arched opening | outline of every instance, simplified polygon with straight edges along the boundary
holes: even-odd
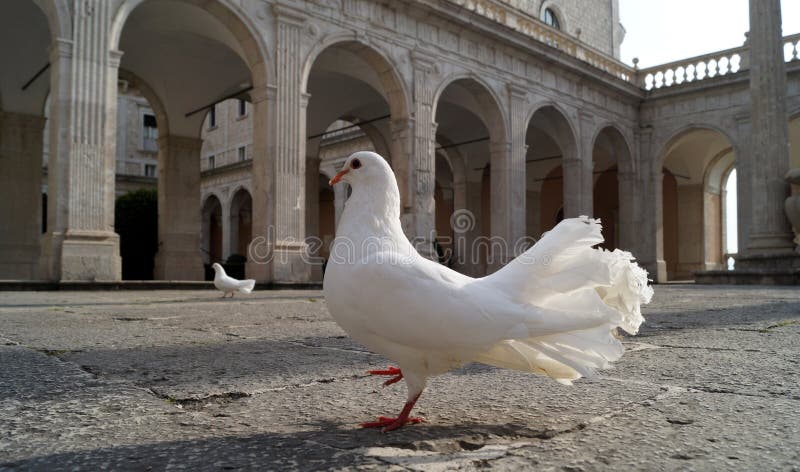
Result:
[[[471,78],[460,78],[447,83],[438,95],[435,107],[436,136],[437,150],[451,156],[451,160],[460,163],[457,167],[436,163],[436,182],[440,183],[443,209],[436,208],[437,221],[449,221],[456,212],[462,218],[453,218],[453,225],[460,222],[459,226],[445,232],[460,238],[456,245],[459,249],[453,268],[470,275],[482,275],[502,265],[508,248],[491,243],[492,236],[504,235],[502,228],[506,217],[504,189],[495,187],[498,192],[493,192],[494,178],[502,182],[503,174],[492,176],[492,168],[505,169],[505,145],[507,141],[504,123],[498,102],[487,86]],[[452,211],[446,201],[442,184],[447,182],[448,178],[453,181]],[[438,175],[440,170],[453,176],[443,179]]]
[[[309,98],[306,114],[307,121],[305,211],[306,235],[312,242],[308,249],[313,252],[311,281],[321,281],[324,267],[335,232],[335,226],[347,195],[345,187],[332,189],[327,180],[340,170],[346,158],[353,152],[367,150],[377,152],[393,164],[391,121],[407,116],[404,95],[400,81],[392,66],[378,51],[354,41],[343,41],[325,47],[309,64],[305,85]]]
[[[220,200],[216,195],[210,195],[205,200],[202,209],[202,227],[201,248],[203,255],[203,262],[206,267],[205,272],[205,280],[209,280],[213,279],[213,273],[210,269],[211,264],[215,263],[224,263],[223,252],[222,208]]]
[[[788,127],[789,129],[790,156],[790,169],[796,169],[800,168],[800,113],[799,113],[790,118]],[[800,245],[800,225],[793,223],[793,229],[795,233],[795,243]],[[800,195],[800,185],[792,185],[792,195]]]
[[[574,135],[565,115],[554,106],[549,105],[536,109],[528,123],[525,141],[527,146],[526,163],[526,230],[527,236],[537,239],[545,232],[550,230],[564,217],[567,195],[574,200],[580,196],[568,193],[566,178],[573,178],[564,174],[564,163],[576,160],[576,147]],[[568,182],[579,186],[580,182]]]
[[[0,220],[0,279],[21,279],[28,280],[40,278],[39,261],[43,214],[42,195],[46,185],[43,180],[43,154],[46,99],[50,88],[49,53],[52,37],[47,17],[32,0],[9,0],[0,2],[0,103]],[[52,219],[47,228],[52,231],[56,222]],[[49,210],[55,210],[58,205],[51,205]],[[63,226],[63,219],[57,222]]]
[[[668,142],[663,155],[662,212],[663,245],[662,252],[666,267],[668,280],[692,280],[696,271],[722,269],[726,267],[724,217],[730,213],[725,210],[724,183],[735,162],[734,150],[728,138],[718,131],[702,128],[695,128],[683,132]]]
[[[201,210],[201,166],[205,176],[224,180],[231,175],[215,175],[215,169],[248,160],[257,152],[243,142],[252,137],[252,121],[246,119],[254,109],[249,104],[238,100],[248,100],[251,88],[261,87],[266,79],[265,58],[257,37],[246,22],[221,2],[157,1],[128,0],[118,11],[112,33],[112,42],[117,38],[121,52],[120,77],[126,77],[140,89],[153,107],[157,126],[159,223],[159,251],[156,257],[156,279],[199,279],[203,277],[203,264],[210,256],[201,250],[213,250],[213,262],[222,261],[239,242],[231,239],[230,231],[222,232],[230,223],[221,217],[213,216],[214,224],[219,226],[219,242],[201,241],[201,235],[217,237],[216,228],[209,234],[201,230],[205,208]],[[207,145],[204,154],[203,137],[208,138],[212,146],[216,144],[212,136],[208,136],[210,119],[225,124],[228,138],[239,127],[251,134],[238,140],[225,139],[225,144],[233,147],[214,151],[212,160]],[[230,111],[231,120],[217,115],[221,110]],[[242,104],[244,113],[238,113]]]
[[[231,200],[230,209],[230,240],[229,255],[225,258],[228,260],[235,255],[242,259],[242,264],[246,257],[248,248],[252,235],[252,199],[249,191],[242,188],[237,191]]]
[[[434,241],[434,248],[438,262],[450,267],[454,267],[454,238],[455,234],[451,218],[455,209],[455,188],[453,171],[447,158],[442,152],[437,152],[435,163],[435,187],[434,191],[435,211],[435,223],[436,237]]]
[[[623,247],[630,250],[634,238],[629,233],[624,237],[624,231],[632,231],[632,199],[633,192],[630,187],[631,179],[620,179],[620,173],[630,174],[631,160],[629,149],[624,137],[616,128],[610,126],[602,129],[595,139],[592,156],[593,162],[593,217],[601,219],[603,226],[603,235],[605,240],[601,247],[612,250],[618,247]]]

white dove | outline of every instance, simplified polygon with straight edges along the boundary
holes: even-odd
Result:
[[[584,217],[564,220],[527,251],[490,276],[476,279],[459,273],[421,256],[407,239],[400,224],[400,196],[395,177],[386,160],[373,152],[357,152],[349,157],[341,171],[330,181],[331,185],[344,181],[353,188],[340,220],[324,278],[324,293],[329,311],[338,324],[359,343],[397,363],[399,367],[369,373],[393,376],[385,385],[404,379],[408,389],[407,401],[399,416],[361,424],[389,431],[421,419],[408,416],[430,377],[474,361],[500,367],[542,374],[566,384],[618,360],[624,349],[613,333],[617,326],[634,335],[643,321],[639,305],[649,302],[653,293],[644,270],[636,265],[630,252],[593,249],[602,239],[600,221]]]
[[[251,279],[243,280],[237,280],[227,275],[223,267],[219,263],[215,263],[211,266],[215,271],[214,286],[218,289],[223,292],[222,298],[225,298],[229,293],[232,299],[235,292],[246,293],[251,293],[255,285],[255,280]]]

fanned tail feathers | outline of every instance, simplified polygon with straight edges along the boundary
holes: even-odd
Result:
[[[541,336],[535,334],[536,326],[530,326],[531,336],[526,338],[505,340],[479,355],[475,360],[497,366],[547,375],[562,383],[568,383],[582,376],[591,377],[597,369],[606,368],[621,356],[624,350],[621,344],[613,335],[613,330],[618,327],[634,335],[643,321],[641,306],[651,300],[654,291],[648,284],[647,272],[633,262],[633,256],[628,252],[618,250],[608,251],[591,247],[603,241],[599,220],[581,217],[564,220],[548,233],[534,246],[500,270],[486,278],[487,282],[504,291],[516,302],[546,309],[584,313],[588,316],[597,318],[597,326]]]

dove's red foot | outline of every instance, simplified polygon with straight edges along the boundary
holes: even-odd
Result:
[[[378,417],[378,421],[372,422],[361,423],[360,427],[367,428],[381,428],[382,432],[388,432],[399,428],[408,423],[416,424],[424,421],[423,418],[409,416],[419,396],[418,394],[413,400],[407,402],[404,406],[399,416],[395,418],[382,416]]]
[[[394,376],[394,377],[384,382],[383,386],[387,386],[398,382],[403,379],[403,375],[401,369],[391,366],[384,370],[369,370],[368,373],[372,375]]]

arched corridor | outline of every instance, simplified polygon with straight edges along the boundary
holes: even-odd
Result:
[[[706,128],[696,128],[683,131],[670,140],[663,153],[663,173],[662,194],[663,216],[662,220],[663,236],[663,259],[666,264],[667,280],[680,280],[693,279],[696,271],[722,269],[728,266],[724,256],[723,194],[725,179],[733,167],[736,157],[731,141],[721,132]]]

